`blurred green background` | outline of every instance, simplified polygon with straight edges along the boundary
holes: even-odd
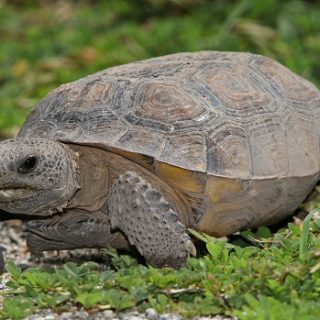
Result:
[[[273,57],[301,75],[320,85],[320,3],[316,1],[264,0],[239,0],[235,1],[221,0],[144,0],[71,1],[63,0],[56,1],[0,0],[0,137],[4,138],[14,135],[30,110],[46,93],[60,84],[111,66],[136,60],[180,51],[217,50],[251,51]]]

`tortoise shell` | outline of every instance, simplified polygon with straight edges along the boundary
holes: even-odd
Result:
[[[248,53],[212,52],[204,52],[175,54],[110,68],[57,88],[46,97],[33,109],[19,135],[45,137],[67,143],[95,146],[120,154],[144,166],[175,188],[190,206],[195,224],[200,230],[219,235],[230,233],[243,228],[272,223],[290,214],[309,193],[319,178],[319,141],[320,93],[315,86],[269,58]]]

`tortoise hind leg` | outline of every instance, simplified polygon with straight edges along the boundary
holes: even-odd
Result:
[[[158,190],[154,188],[151,184],[134,172],[128,171],[116,179],[111,187],[110,196],[108,200],[108,206],[110,217],[110,223],[112,228],[121,230],[128,239],[129,243],[137,248],[140,254],[145,257],[146,261],[152,265],[158,267],[163,267],[168,266],[176,268],[182,267],[186,264],[186,260],[189,254],[195,255],[196,251],[194,246],[186,232],[186,228],[179,220],[179,216],[161,194]]]

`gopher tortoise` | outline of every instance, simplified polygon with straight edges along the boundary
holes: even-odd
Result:
[[[135,247],[148,263],[154,266],[182,267],[189,255],[197,252],[186,231],[186,226],[217,236],[228,235],[242,229],[272,224],[291,214],[306,197],[319,179],[319,145],[320,93],[316,87],[271,59],[250,53],[218,52],[204,52],[175,54],[111,68],[61,86],[47,95],[31,112],[17,137],[0,143],[0,209],[10,213],[27,215],[28,246],[34,251],[88,247],[105,247],[108,243],[117,248]]]

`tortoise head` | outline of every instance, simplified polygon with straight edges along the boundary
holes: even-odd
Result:
[[[79,188],[79,175],[77,163],[77,154],[72,151],[69,147],[61,143],[47,139],[34,138],[36,139],[17,138],[5,140],[0,143],[0,208],[11,213],[17,213],[31,215],[47,215],[61,210],[72,197]]]

